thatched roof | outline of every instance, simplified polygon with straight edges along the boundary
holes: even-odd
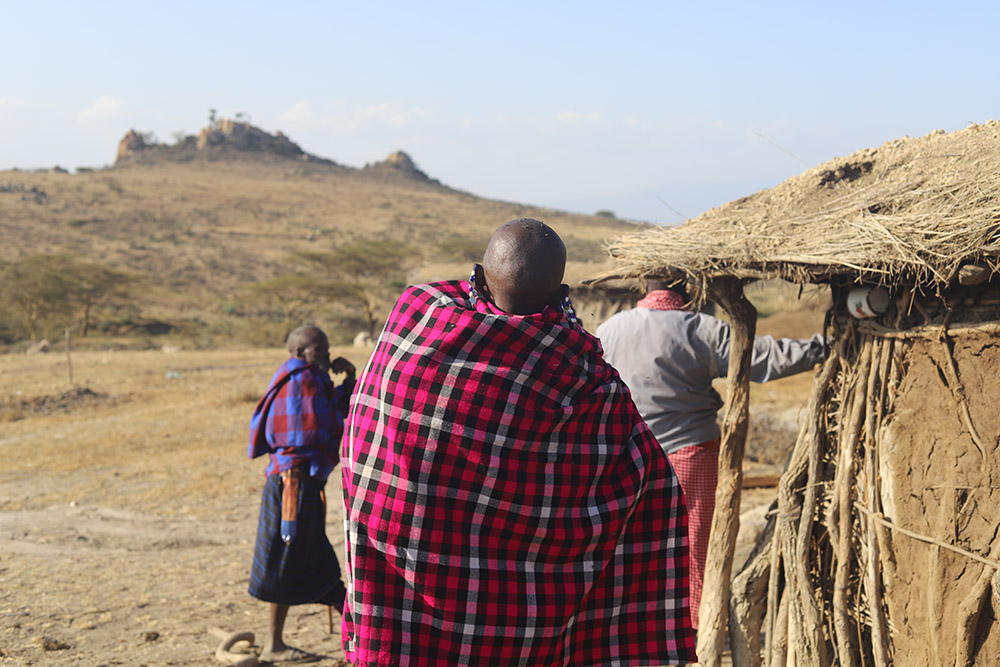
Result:
[[[686,276],[700,281],[726,275],[747,278],[780,278],[797,282],[823,282],[838,276],[889,283],[906,281],[939,287],[952,283],[964,263],[980,262],[995,270],[1000,258],[1000,122],[993,121],[951,133],[935,132],[921,138],[902,138],[821,164],[774,187],[708,211],[680,226],[650,229],[620,238],[609,246],[619,278],[652,275]]]

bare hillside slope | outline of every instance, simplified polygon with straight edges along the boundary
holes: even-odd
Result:
[[[246,286],[307,269],[295,256],[303,252],[326,253],[361,239],[399,242],[413,252],[411,276],[430,266],[435,277],[462,278],[494,229],[509,219],[523,216],[538,217],[553,226],[565,238],[573,263],[604,262],[603,243],[638,225],[608,218],[579,215],[478,197],[446,186],[422,173],[408,155],[398,152],[364,169],[345,168],[331,161],[233,149],[224,145],[208,153],[181,146],[132,153],[112,168],[82,173],[0,171],[0,262],[10,262],[43,253],[71,253],[84,260],[128,272],[142,280],[141,307],[145,317],[218,320],[222,311],[246,297]],[[585,274],[593,271],[571,268],[570,273]]]

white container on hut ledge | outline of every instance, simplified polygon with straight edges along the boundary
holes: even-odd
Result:
[[[851,315],[858,319],[873,317],[885,313],[890,303],[889,291],[883,286],[868,286],[864,285],[852,288],[848,295],[847,308]]]

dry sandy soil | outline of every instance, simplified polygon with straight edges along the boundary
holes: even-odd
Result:
[[[73,385],[69,380],[65,354],[0,355],[0,595],[0,665],[217,665],[213,653],[218,642],[206,628],[256,632],[259,646],[267,623],[266,607],[246,594],[264,464],[245,458],[248,423],[255,402],[285,354],[276,349],[227,351],[89,351],[72,354]],[[778,460],[793,436],[796,411],[811,381],[807,374],[758,387],[753,396],[773,428],[755,432],[758,439],[772,437],[771,458]],[[294,607],[287,622],[286,641],[326,656],[322,664],[335,665],[341,656],[339,629],[328,635],[325,607]],[[340,506],[331,502],[328,532],[341,555],[343,546]],[[767,506],[774,493],[769,490],[747,493],[745,507]],[[367,360],[367,349],[334,349],[360,366]],[[335,472],[328,497],[338,498],[340,485]]]
[[[284,356],[279,349],[232,352],[90,352],[73,354],[74,379],[93,394],[69,386],[65,355],[0,356],[0,390],[2,397],[0,488],[0,664],[95,665],[213,665],[217,640],[205,631],[210,626],[261,634],[266,627],[266,607],[246,594],[264,464],[246,459],[246,428],[257,397]],[[293,644],[333,657],[341,655],[339,635],[328,635],[325,608],[309,606],[292,610],[286,631]],[[337,516],[330,516],[330,536],[341,547]],[[365,360],[352,350],[348,353],[359,363]]]

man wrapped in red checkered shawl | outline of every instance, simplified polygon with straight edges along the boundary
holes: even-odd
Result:
[[[599,342],[575,322],[565,291],[523,308],[505,298],[501,279],[490,275],[490,248],[476,279],[411,287],[399,298],[357,387],[345,432],[343,466],[347,539],[347,586],[343,634],[346,657],[358,666],[523,666],[655,665],[696,660],[689,613],[686,519],[680,488],[664,454],[637,413],[618,374],[602,359]],[[516,227],[508,236],[553,236],[566,253],[556,233],[539,221],[517,220],[500,228]]]

